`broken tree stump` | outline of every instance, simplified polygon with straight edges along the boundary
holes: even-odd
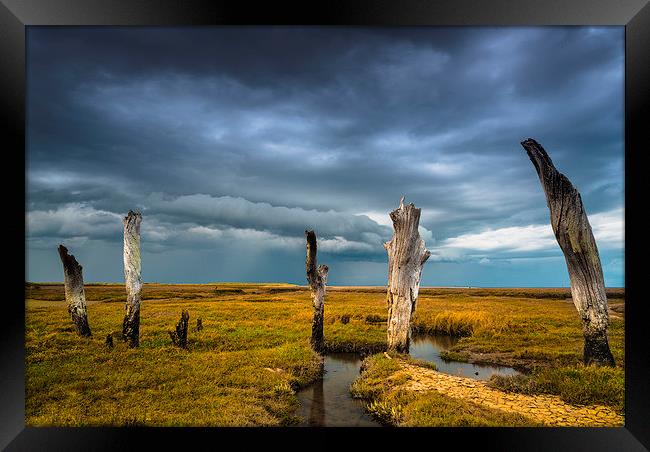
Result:
[[[608,323],[608,305],[604,283],[604,279],[597,246],[579,193],[565,176],[556,169],[543,147],[533,139],[530,138],[520,143],[526,151],[536,170],[545,193],[550,213],[551,225],[558,243],[564,254],[570,279],[573,302],[582,320],[583,332],[585,340],[583,358],[585,364],[614,366],[614,359],[610,350],[607,337]]]
[[[186,348],[187,344],[187,338],[189,319],[189,314],[187,310],[183,310],[179,321],[176,326],[175,331],[168,331],[171,338],[173,344],[181,348]]]
[[[306,241],[306,269],[307,281],[309,282],[312,298],[312,302],[314,310],[312,324],[312,332],[310,341],[312,348],[318,353],[322,353],[324,346],[323,324],[324,316],[324,300],[326,292],[326,285],[328,273],[328,268],[325,264],[317,266],[317,243],[315,231],[305,231]]]
[[[108,349],[112,349],[114,346],[113,338],[112,333],[109,333],[106,337],[105,344]]]
[[[129,347],[137,347],[139,343],[140,311],[142,282],[141,275],[140,225],[142,218],[140,213],[129,211],[127,216],[123,219],[124,229],[124,271],[127,296],[122,334],[124,340],[128,342]]]
[[[417,208],[411,203],[404,207],[404,197],[402,197],[398,208],[389,214],[393,224],[394,234],[390,241],[383,244],[388,254],[389,265],[387,298],[388,312],[387,341],[388,350],[400,353],[408,353],[410,341],[410,322],[416,306],[422,269],[423,265],[431,254],[426,248],[418,230],[421,209]]]
[[[77,332],[80,336],[89,337],[91,333],[87,317],[87,312],[82,271],[82,267],[77,261],[73,255],[68,253],[67,247],[59,244],[58,251],[64,270],[64,280],[65,296],[68,306],[68,311]]]

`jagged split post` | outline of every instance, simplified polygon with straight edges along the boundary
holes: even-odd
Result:
[[[123,219],[124,227],[124,270],[127,299],[125,308],[126,312],[123,322],[123,339],[128,342],[129,347],[137,347],[139,343],[140,309],[142,281],[141,276],[140,226],[142,219],[141,213],[129,211],[128,215]]]
[[[65,296],[71,318],[77,332],[81,336],[91,336],[91,332],[88,321],[84,287],[82,272],[82,267],[72,254],[68,254],[67,248],[60,244],[58,250],[64,269],[64,278]]]
[[[306,268],[307,280],[310,286],[314,311],[312,325],[311,345],[314,350],[319,353],[323,351],[324,341],[323,331],[324,309],[324,302],[328,272],[328,267],[324,265],[317,266],[317,262],[316,258],[317,252],[317,245],[316,236],[314,231],[305,231],[306,241]]]
[[[187,348],[187,337],[189,321],[189,312],[186,310],[182,310],[181,317],[179,321],[176,326],[175,331],[168,331],[173,344],[181,348]]]
[[[545,193],[550,212],[551,224],[557,240],[564,254],[570,279],[573,302],[582,320],[584,339],[584,363],[613,366],[615,362],[609,347],[607,335],[609,316],[603,274],[597,246],[579,193],[567,178],[555,168],[550,158],[542,146],[534,140],[530,138],[521,143],[526,151],[536,170]]]
[[[405,353],[409,351],[411,317],[415,311],[418,296],[422,267],[430,255],[419,233],[418,229],[421,210],[417,208],[411,203],[404,207],[403,196],[399,207],[389,214],[393,224],[394,234],[390,241],[384,244],[388,254],[389,263],[387,301],[388,309],[387,345],[389,350]]]

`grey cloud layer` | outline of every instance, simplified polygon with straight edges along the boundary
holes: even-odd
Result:
[[[209,225],[227,225],[239,228],[254,228],[262,226],[262,229],[283,235],[300,235],[307,229],[317,229],[320,235],[329,236],[344,236],[354,240],[362,240],[369,237],[388,240],[392,229],[378,224],[363,215],[342,214],[332,210],[325,212],[280,206],[273,206],[268,203],[254,203],[242,198],[222,197],[214,197],[203,194],[188,195],[165,201],[158,193],[149,198],[145,212],[177,222],[187,221],[191,219],[200,224]]]
[[[303,229],[313,227],[330,243],[331,252],[374,260],[384,253],[380,243],[391,235],[384,220],[403,195],[423,209],[422,222],[436,244],[487,230],[545,224],[549,220],[544,198],[533,168],[518,142],[532,135],[548,149],[558,167],[578,186],[590,214],[616,211],[623,206],[623,30],[619,28],[483,28],[397,29],[272,27],[268,28],[134,29],[71,28],[67,29],[30,29],[28,39],[28,184],[29,238],[34,246],[65,236],[112,240],[102,221],[84,217],[90,210],[118,216],[134,207],[143,209],[160,252],[170,245],[202,248],[207,237],[235,240],[239,231],[268,234],[267,240],[301,240]],[[70,218],[72,205],[81,216],[78,222]]]
[[[240,241],[264,250],[283,248],[295,250],[304,248],[304,230],[316,229],[319,239],[319,249],[323,252],[375,259],[384,255],[383,242],[390,239],[392,228],[377,223],[364,215],[352,215],[331,210],[326,212],[251,202],[241,198],[222,197],[217,198],[202,194],[197,194],[166,199],[161,194],[153,193],[140,208],[145,213],[142,228],[143,246],[149,251],[160,252],[180,247],[216,248],[225,244]],[[59,240],[75,243],[92,239],[120,243],[122,231],[121,216],[117,213],[96,209],[84,203],[71,203],[49,210],[33,210],[27,213],[27,228],[31,246],[46,249],[54,247]],[[431,240],[431,232],[421,227],[422,236]]]

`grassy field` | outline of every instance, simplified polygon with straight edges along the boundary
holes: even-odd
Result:
[[[189,426],[290,425],[296,422],[296,390],[320,376],[320,358],[309,349],[312,308],[307,288],[283,284],[248,284],[220,283],[201,285],[144,284],[140,349],[129,349],[118,338],[124,311],[125,293],[123,284],[86,284],[89,318],[93,336],[87,339],[76,337],[68,316],[62,284],[26,284],[26,425],[182,425]],[[624,289],[608,289],[611,313],[610,344],[618,366],[607,374],[580,367],[583,343],[579,318],[572,304],[569,289],[426,289],[421,289],[414,326],[417,331],[464,335],[448,356],[455,359],[510,365],[528,371],[527,379],[496,381],[492,384],[513,391],[555,393],[572,400],[605,399],[600,402],[622,407],[623,369]],[[326,296],[325,334],[327,350],[375,352],[384,350],[386,321],[385,289],[369,287],[330,287]],[[515,425],[522,420],[498,416],[431,395],[429,400],[411,402],[461,413],[466,425]],[[192,327],[201,316],[204,328],[201,332],[190,329],[187,351],[172,346],[168,333],[179,319],[182,309],[189,310]],[[409,417],[408,425],[429,425],[421,419],[421,410]],[[109,350],[104,344],[106,334],[115,333],[115,347]],[[576,389],[598,380],[597,392]],[[388,400],[383,408],[375,406],[376,414],[392,408]],[[442,416],[439,426],[454,421]]]

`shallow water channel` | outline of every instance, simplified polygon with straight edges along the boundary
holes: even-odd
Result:
[[[487,380],[493,375],[499,375],[506,376],[520,373],[511,367],[481,364],[476,364],[454,361],[445,361],[440,356],[440,352],[449,349],[459,341],[458,337],[438,335],[428,335],[426,336],[417,336],[412,339],[409,349],[409,353],[411,357],[434,363],[438,371],[447,374],[471,378],[479,380]]]
[[[381,426],[372,417],[365,412],[363,402],[352,398],[349,391],[350,384],[358,376],[362,359],[360,355],[355,353],[332,353],[324,357],[324,374],[322,378],[306,388],[298,392],[297,396],[301,405],[297,414],[304,420],[299,426]],[[488,379],[493,375],[513,375],[519,373],[514,369],[507,367],[448,361],[440,359],[440,352],[453,346],[460,339],[448,336],[428,336],[415,336],[410,343],[410,355],[414,358],[434,362],[440,372],[482,380]]]

